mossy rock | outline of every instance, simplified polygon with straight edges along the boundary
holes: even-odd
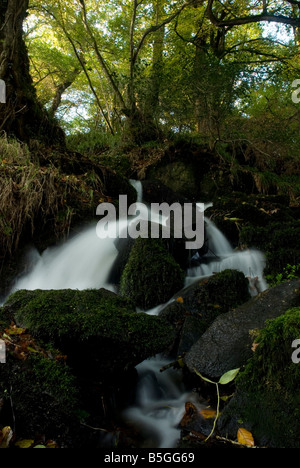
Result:
[[[236,379],[237,393],[233,400],[223,413],[219,425],[221,430],[231,434],[235,432],[241,420],[253,434],[257,444],[280,448],[300,448],[299,436],[300,428],[299,410],[300,406],[299,388],[300,382],[300,365],[293,362],[292,357],[293,352],[292,343],[300,337],[300,306],[289,310],[284,314],[273,320],[268,321],[265,328],[260,331],[256,341],[257,347],[253,356],[249,361],[245,369]]]
[[[7,352],[6,364],[0,365],[0,399],[3,403],[2,411],[0,417],[0,424],[13,427],[16,425],[17,436],[24,438],[44,437],[55,440],[59,445],[62,441],[66,443],[71,443],[72,438],[79,430],[79,393],[76,379],[67,365],[62,361],[58,361],[53,358],[45,356],[40,353],[29,353],[26,359],[17,359],[13,353]]]
[[[173,345],[172,354],[181,354],[187,352],[205,332],[217,317],[246,302],[250,299],[249,288],[249,284],[243,273],[236,270],[226,270],[206,279],[198,281],[179,292],[175,296],[175,301],[168,305],[160,312],[159,316],[167,319],[173,327],[177,337]]]
[[[215,381],[230,370],[243,367],[253,355],[253,331],[261,330],[265,328],[267,321],[278,317],[285,313],[288,308],[299,307],[300,301],[300,279],[296,279],[287,281],[267,290],[229,312],[219,315],[186,355],[184,361],[191,372],[196,371]]]
[[[32,335],[47,343],[51,343],[68,356],[68,364],[81,375],[91,372],[100,375],[104,373],[113,374],[133,367],[145,359],[163,351],[170,343],[172,331],[168,323],[159,318],[136,312],[131,301],[104,289],[80,291],[76,290],[44,291],[18,291],[9,298],[4,307],[22,327],[29,329]]]
[[[122,295],[129,298],[139,307],[145,310],[148,310],[166,302],[177,292],[183,287],[184,281],[184,274],[180,267],[169,253],[160,240],[138,238],[135,243],[132,249],[127,263],[121,278],[120,290]]]
[[[151,179],[156,179],[158,180],[178,194],[192,200],[196,200],[198,192],[198,186],[197,179],[195,173],[194,166],[185,162],[181,161],[175,161],[163,166],[151,170],[148,177]]]

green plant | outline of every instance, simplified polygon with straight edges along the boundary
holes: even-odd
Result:
[[[282,272],[275,275],[276,274],[271,274],[266,276],[266,279],[270,286],[275,286],[282,283],[282,282],[291,280],[300,277],[300,263],[296,265],[291,265],[289,264],[284,268]]]
[[[208,437],[205,439],[205,443],[206,442],[210,439],[213,434],[215,430],[216,424],[220,414],[220,396],[219,385],[226,385],[233,381],[237,376],[240,370],[240,368],[232,370],[231,370],[227,372],[220,378],[218,382],[214,382],[203,376],[198,372],[194,369],[195,373],[205,381],[212,384],[216,385],[217,395],[217,411],[212,430]]]

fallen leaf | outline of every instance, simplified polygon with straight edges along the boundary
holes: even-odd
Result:
[[[178,297],[176,300],[176,302],[181,303],[181,305],[184,301],[182,297]]]
[[[3,436],[0,446],[0,448],[8,448],[8,447],[13,436],[13,432],[11,428],[12,427],[7,426],[2,429],[2,438]]]
[[[200,411],[200,414],[206,419],[211,419],[216,417],[217,413],[215,410],[211,409],[204,409]]]
[[[180,425],[183,427],[185,427],[189,422],[192,416],[197,413],[197,409],[193,403],[189,402],[188,401],[185,405],[185,413],[181,421]]]
[[[47,449],[55,449],[59,448],[58,444],[55,441],[51,440],[49,441],[47,441],[46,446]]]
[[[5,329],[6,334],[9,335],[22,335],[26,330],[22,328],[18,328],[17,326],[13,325],[12,324],[9,328]]]
[[[220,379],[218,384],[225,385],[233,381],[238,374],[240,370],[240,368],[226,372]]]
[[[250,446],[254,446],[255,445],[252,433],[243,428],[241,428],[238,430],[237,437],[238,442],[244,445]]]
[[[34,440],[24,439],[25,440],[21,440],[15,443],[15,447],[16,446],[22,449],[25,449],[32,448],[30,447],[34,444]]]

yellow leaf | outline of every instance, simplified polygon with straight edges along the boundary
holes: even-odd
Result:
[[[13,436],[13,432],[12,430],[9,426],[2,428],[2,438],[3,436],[1,443],[0,448],[8,448],[8,447]]]
[[[238,430],[237,437],[238,442],[244,445],[250,446],[254,446],[255,445],[253,437],[251,433],[252,432],[250,432],[243,428],[241,428]]]
[[[56,442],[52,440],[48,441],[47,440],[46,447],[48,449],[55,449],[59,448]]]
[[[17,442],[16,442],[15,446],[16,446],[22,449],[26,449],[31,448],[31,447],[34,443],[34,440],[30,440],[24,439],[25,440],[21,440]]]
[[[182,297],[178,297],[176,300],[177,302],[182,304],[184,301]]]
[[[216,417],[217,413],[215,410],[209,409],[204,409],[200,411],[200,414],[206,419],[211,419]]]

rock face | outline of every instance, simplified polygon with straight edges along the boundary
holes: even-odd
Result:
[[[252,354],[251,348],[254,340],[253,333],[265,327],[266,321],[278,317],[286,312],[290,308],[300,305],[300,280],[293,280],[281,284],[264,292],[232,311],[225,314],[219,315],[210,327],[192,347],[185,357],[185,363],[191,372],[196,371],[212,379],[219,379],[225,372],[245,365]]]
[[[248,301],[250,297],[248,286],[248,282],[243,273],[236,270],[226,270],[209,278],[200,280],[177,293],[174,297],[175,301],[165,307],[160,313],[160,317],[166,318],[174,328],[176,335],[176,341],[173,345],[173,354],[180,355],[187,352],[197,341],[219,315],[224,313]]]
[[[244,371],[238,376],[236,383],[236,391],[233,398],[223,411],[218,422],[218,430],[230,438],[234,437],[240,426],[240,421],[243,421],[243,427],[252,432],[256,445],[280,448],[300,448],[299,438],[300,424],[298,415],[300,399],[299,397],[300,369],[298,362],[299,350],[294,351],[292,344],[300,335],[300,307],[289,310],[283,315],[273,320],[269,321],[267,325],[258,335],[255,342],[256,348]],[[292,359],[294,352],[296,356]]]

